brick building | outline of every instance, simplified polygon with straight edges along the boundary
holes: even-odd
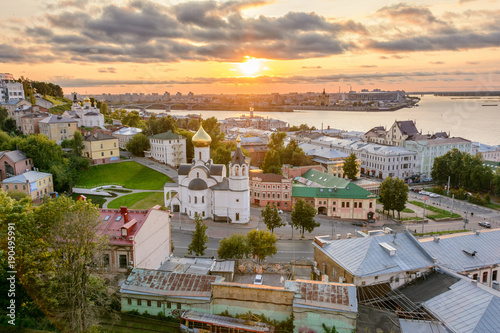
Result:
[[[278,174],[250,172],[250,202],[264,208],[269,202],[270,206],[275,205],[278,209],[285,210],[291,210],[292,194],[292,180]]]

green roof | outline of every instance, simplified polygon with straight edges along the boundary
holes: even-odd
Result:
[[[314,169],[310,169],[301,177],[314,182],[322,186],[307,186],[300,184],[292,184],[292,197],[326,198],[338,198],[361,199],[377,198],[377,196],[369,191],[364,189],[348,180],[343,179],[318,171]]]
[[[168,131],[166,132],[157,134],[149,137],[149,138],[163,140],[184,139],[186,138],[178,134]]]

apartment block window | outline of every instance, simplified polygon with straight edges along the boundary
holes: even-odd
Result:
[[[137,305],[140,306],[142,305],[142,300],[140,299],[137,300]]]
[[[130,305],[132,304],[132,301],[129,297],[127,300],[127,304]]]
[[[101,156],[103,157],[104,156],[104,152],[101,152]]]
[[[483,272],[483,275],[482,282],[485,283],[488,281],[488,272]]]
[[[497,278],[497,270],[496,270],[492,272],[492,281],[498,281]]]
[[[167,302],[167,308],[170,309],[171,307],[171,302]]]
[[[342,208],[345,208],[345,202],[342,202],[342,206],[341,204]]]
[[[181,310],[179,309],[181,309],[181,304],[179,303],[177,303],[177,309]]]
[[[150,307],[151,307],[151,300],[147,300],[147,306]]]
[[[357,202],[354,202],[354,208],[357,208]]]
[[[157,307],[161,307],[161,302],[159,301],[157,301]]]
[[[103,148],[103,144],[100,144],[101,150]]]
[[[119,255],[119,267],[122,268],[126,268],[127,266],[127,255]]]

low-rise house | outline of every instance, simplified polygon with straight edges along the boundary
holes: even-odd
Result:
[[[78,122],[69,118],[64,117],[60,115],[51,115],[48,117],[43,119],[38,122],[40,133],[46,135],[49,139],[60,143],[64,140],[73,138],[75,132],[78,128]]]
[[[302,148],[306,156],[311,156],[314,162],[316,162],[323,166],[328,174],[341,178],[345,178],[344,172],[343,168],[345,160],[349,155],[349,154],[327,147],[319,146],[312,144],[306,143],[302,143],[298,146]],[[356,160],[358,171],[356,177],[360,178],[360,167],[361,161],[359,158]]]
[[[349,219],[372,219],[375,212],[377,196],[369,191],[362,188],[348,180],[332,176],[314,169],[311,169],[301,176],[296,178],[292,188],[292,205],[301,199],[312,205],[318,213],[338,218]]]
[[[158,314],[162,314],[166,316],[178,316],[185,310],[192,310],[204,313],[210,313],[210,307],[212,291],[212,283],[217,282],[221,282],[224,278],[217,276],[194,274],[167,272],[159,270],[151,270],[134,268],[120,289],[121,305],[122,311],[130,311],[135,310],[141,313],[147,312],[154,315]]]
[[[384,284],[390,289],[395,289],[429,272],[434,264],[434,259],[423,249],[421,245],[409,231],[403,233],[395,234],[385,234],[348,239],[332,240],[327,240],[323,237],[316,237],[313,243],[314,251],[314,257],[317,267],[315,274],[320,276],[327,275],[330,281],[352,283],[359,287]]]
[[[93,164],[100,164],[112,162],[119,161],[120,158],[118,142],[118,139],[110,135],[104,133],[98,132],[94,132],[84,137],[84,145],[83,156],[89,158]]]
[[[499,249],[500,239],[500,230],[494,229],[481,231],[446,235],[441,235],[437,237],[424,238],[419,240],[423,248],[436,258],[437,264],[452,271],[469,277],[489,287],[493,287],[493,281],[499,281],[500,261]]]
[[[250,202],[264,208],[268,204],[276,206],[279,209],[288,211],[292,209],[292,180],[278,174],[254,172],[250,171]]]
[[[48,195],[53,192],[53,179],[51,173],[46,173],[35,171],[28,171],[17,176],[11,177],[3,180],[0,187],[6,191],[11,191],[11,190],[23,192],[30,196],[33,200],[37,200],[43,198],[43,196]]]
[[[10,99],[7,101],[2,100],[0,103],[0,107],[3,107],[7,109],[9,117],[16,119],[16,115],[16,111],[22,111],[27,110],[31,107],[31,103],[28,100],[20,98],[22,99]],[[17,123],[18,125],[17,120],[16,120],[16,125]]]
[[[21,174],[31,170],[33,167],[33,163],[32,159],[27,157],[25,153],[19,150],[13,151],[4,151],[0,152],[0,180],[1,180]]]
[[[119,143],[119,147],[122,149],[126,149],[126,145],[133,137],[134,136],[140,133],[142,133],[142,129],[138,128],[130,127],[123,127],[118,130],[113,132],[112,135],[118,139]]]
[[[40,133],[39,124],[40,121],[50,116],[50,115],[51,114],[42,112],[43,113],[38,112],[32,113],[31,113],[21,117],[21,129],[24,135],[36,134]]]
[[[478,154],[480,153],[483,159],[487,161],[498,162],[500,162],[500,145],[493,146],[491,145],[487,145],[476,142],[472,143],[472,149]]]
[[[130,269],[135,268],[156,269],[165,262],[172,252],[171,247],[170,215],[168,211],[162,211],[158,205],[148,210],[129,210],[125,207],[118,209],[99,209],[102,221],[98,228],[98,234],[110,237],[109,249],[104,253],[99,264],[102,269],[111,273],[125,273]]]
[[[155,160],[172,166],[176,168],[181,164],[186,163],[186,138],[178,134],[168,131],[168,132],[157,134],[149,137],[150,145],[150,151],[145,152],[145,156],[155,159]]]

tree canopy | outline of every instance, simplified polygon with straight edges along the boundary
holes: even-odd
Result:
[[[188,252],[190,255],[194,253],[197,256],[203,256],[205,253],[207,247],[208,237],[206,234],[206,231],[208,227],[203,221],[200,215],[197,213],[195,216],[195,221],[196,227],[192,239],[192,241],[188,247]]]
[[[400,212],[405,209],[405,206],[408,199],[409,188],[407,184],[405,184],[403,179],[388,177],[380,184],[380,201],[383,205],[383,210],[392,211],[397,211],[400,218]]]
[[[277,244],[277,239],[275,235],[266,230],[251,230],[247,235],[248,243],[251,249],[251,253],[253,257],[257,258],[259,262],[264,261],[266,257],[275,255],[277,253],[277,249],[276,242]]]
[[[136,156],[142,157],[144,156],[144,152],[150,149],[150,142],[147,136],[142,133],[137,133],[139,134],[134,135],[130,141],[126,144],[126,149],[130,152]]]
[[[220,144],[224,139],[225,135],[220,129],[220,124],[217,119],[218,118],[212,117],[205,119],[202,123],[203,127],[207,133],[208,134],[210,135],[212,141],[210,147],[215,150]]]
[[[238,234],[234,234],[219,241],[219,247],[217,251],[218,257],[221,259],[240,259],[249,258],[251,253],[251,249],[248,243],[248,238],[244,235]]]
[[[316,215],[316,211],[314,207],[300,198],[295,204],[292,211],[291,216],[292,226],[296,229],[301,231],[302,237],[304,237],[304,231],[312,232],[316,227],[320,226],[320,223],[314,220],[314,216]]]
[[[356,163],[357,158],[355,154],[356,153],[351,153],[345,160],[343,166],[343,168],[344,176],[353,181],[357,180],[357,176],[359,168],[357,162]]]
[[[264,222],[269,230],[273,233],[275,228],[279,228],[285,225],[278,212],[278,209],[274,205],[272,206],[268,203],[265,208],[266,209],[261,210],[261,215],[263,219]]]

